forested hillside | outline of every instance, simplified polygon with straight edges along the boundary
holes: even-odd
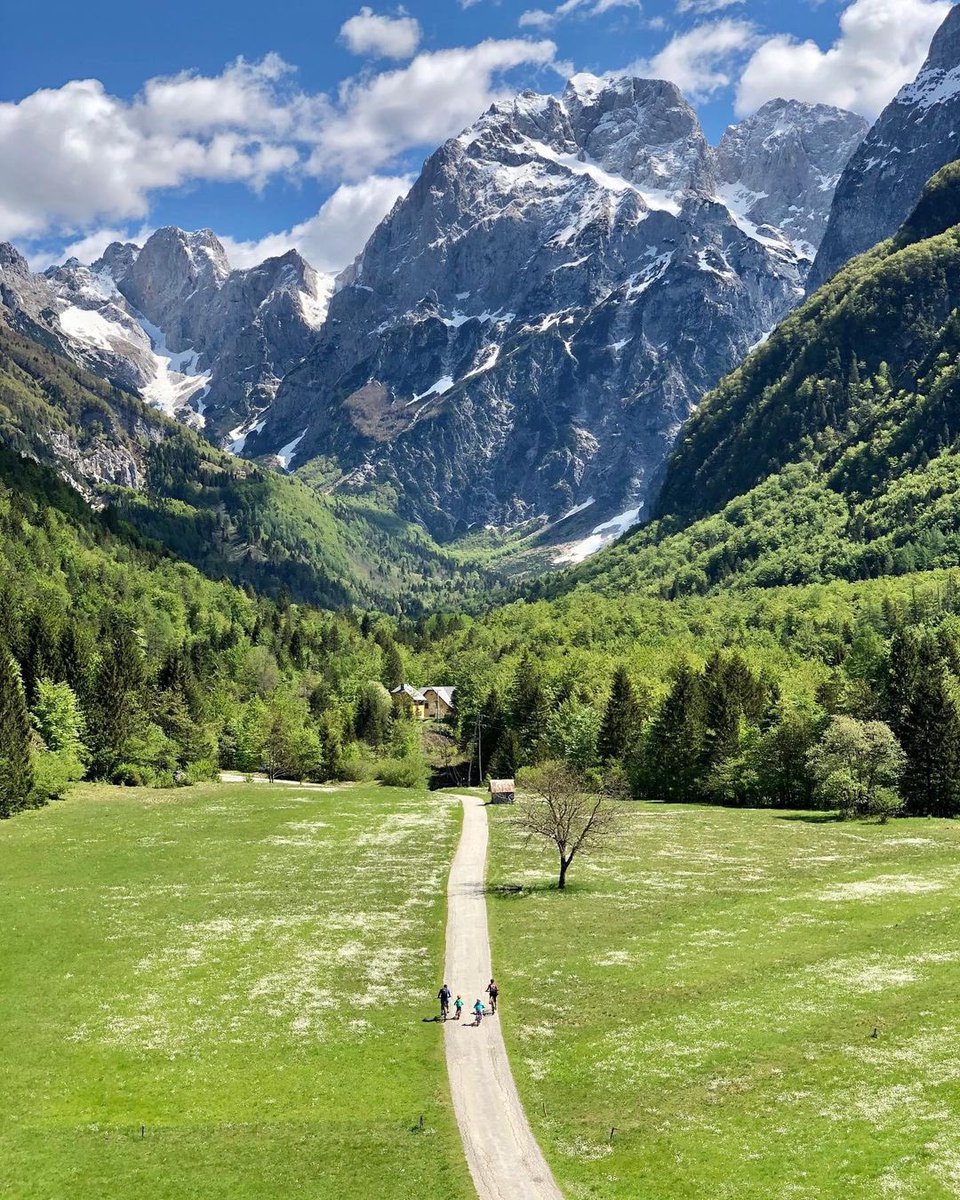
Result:
[[[472,694],[494,772],[557,755],[588,769],[623,766],[634,794],[652,798],[805,805],[818,798],[814,751],[840,718],[855,722],[836,735],[853,739],[893,734],[893,761],[906,754],[902,790],[910,812],[960,812],[960,648],[955,584],[949,575],[915,573],[960,564],[960,425],[956,400],[960,344],[960,163],[934,177],[900,235],[857,260],[812,298],[706,400],[670,462],[657,520],[575,571],[530,585],[526,600],[485,617],[435,648],[436,660],[455,664],[462,695]]]
[[[251,584],[258,592],[276,595],[284,588],[297,599],[332,608],[351,605],[416,612],[441,592],[449,604],[463,602],[481,586],[491,588],[493,576],[439,549],[422,529],[396,517],[385,504],[348,497],[332,497],[297,480],[221,452],[191,430],[158,414],[129,392],[98,379],[0,323],[0,444],[49,464],[89,497],[213,577]]]
[[[267,769],[324,777],[350,773],[357,731],[369,744],[423,772],[406,730],[398,729],[393,740],[382,716],[385,693],[379,681],[396,682],[405,674],[404,658],[387,621],[323,612],[293,603],[286,592],[274,601],[226,582],[215,582],[147,540],[111,510],[96,514],[48,469],[0,449],[0,744],[6,788],[0,790],[0,815],[61,793],[70,779],[84,774],[120,782],[167,783],[209,777],[222,768]]]
[[[960,563],[960,423],[956,401],[960,335],[960,165],[954,163],[932,179],[916,211],[897,237],[854,261],[789,319],[707,398],[685,432],[668,467],[655,521],[570,575],[533,586],[533,594],[556,595],[579,583],[613,594],[628,589],[669,597],[737,588],[897,575]]]

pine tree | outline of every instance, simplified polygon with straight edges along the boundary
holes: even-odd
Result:
[[[509,725],[517,737],[520,760],[517,765],[535,765],[545,754],[546,723],[551,709],[550,699],[543,684],[539,670],[528,652],[519,663],[510,691],[509,712]]]
[[[29,804],[33,785],[33,773],[31,759],[31,725],[19,666],[7,650],[0,648],[0,818],[7,818]]]
[[[144,655],[137,632],[131,620],[123,614],[113,613],[108,616],[102,640],[101,651],[92,687],[90,733],[93,753],[91,772],[95,776],[108,778],[123,760],[125,750],[142,717],[142,690],[145,679]]]
[[[960,714],[935,636],[926,630],[897,633],[891,645],[888,687],[889,722],[907,755],[901,790],[908,812],[917,815],[954,816],[960,813]]]
[[[613,674],[610,695],[602,718],[597,746],[599,759],[603,762],[625,762],[633,753],[640,739],[643,716],[641,707],[625,667],[620,665]]]
[[[384,662],[382,680],[385,685],[389,688],[397,687],[404,682],[404,674],[405,670],[403,658],[395,642],[391,639],[385,639],[384,646]]]
[[[679,668],[672,686],[652,724],[644,751],[640,776],[641,792],[653,799],[672,802],[696,800],[700,794],[700,758],[703,734],[702,707],[700,678],[685,661]]]
[[[714,653],[706,666],[701,684],[703,717],[702,764],[705,775],[738,754],[740,742],[741,691],[744,677],[739,668],[741,660],[724,660],[719,653]]]

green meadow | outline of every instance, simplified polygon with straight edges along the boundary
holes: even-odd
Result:
[[[626,806],[616,846],[575,864],[566,895],[553,889],[555,862],[514,828],[509,810],[493,810],[490,917],[505,1031],[515,1076],[535,1130],[568,1200],[773,1200],[935,1198],[960,1196],[960,825],[916,818],[885,824],[840,823],[814,814],[639,804]]]
[[[446,874],[459,831],[459,808],[444,797],[367,787],[324,789],[240,784],[159,791],[83,786],[62,803],[0,823],[0,1026],[4,1032],[0,1069],[0,1195],[6,1200],[228,1200],[304,1197],[348,1200],[386,1194],[459,1200],[473,1195],[448,1097],[440,1028],[428,1022],[442,962]]]

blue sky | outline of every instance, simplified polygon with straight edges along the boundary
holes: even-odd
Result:
[[[4,41],[18,51],[5,57],[0,96],[0,238],[11,238],[39,262],[73,249],[89,260],[115,235],[142,237],[160,224],[215,228],[239,265],[296,244],[325,271],[344,265],[437,143],[471,121],[495,97],[526,87],[557,92],[570,69],[605,73],[626,70],[675,79],[694,104],[712,141],[730,121],[777,94],[852,107],[871,117],[917,69],[949,0],[407,0],[404,6],[350,0],[168,1],[161,6],[104,0],[7,6]]]

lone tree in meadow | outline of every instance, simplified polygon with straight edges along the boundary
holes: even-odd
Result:
[[[617,815],[615,803],[603,792],[591,792],[580,774],[564,762],[550,761],[521,773],[519,783],[525,795],[521,800],[517,817],[518,824],[528,835],[545,840],[556,848],[559,858],[558,888],[564,890],[568,870],[575,856],[580,852],[598,848],[608,840],[613,830]]]

